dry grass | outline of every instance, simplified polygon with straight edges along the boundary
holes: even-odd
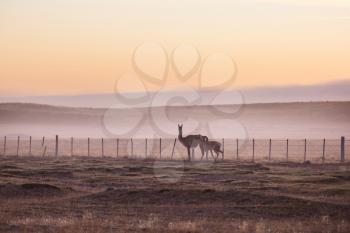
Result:
[[[192,163],[164,161],[116,159],[108,158],[66,158],[58,160],[50,158],[17,158],[3,157],[0,161],[0,232],[181,232],[199,232],[280,233],[315,232],[319,233],[348,232],[350,215],[350,164],[314,165],[283,164],[273,163],[259,164],[231,161],[216,163],[196,162]]]

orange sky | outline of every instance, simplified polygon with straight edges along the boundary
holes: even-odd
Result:
[[[135,47],[146,41],[155,41],[163,45],[170,56],[171,50],[180,44],[190,44],[197,48],[202,58],[214,53],[225,52],[234,58],[237,64],[238,76],[232,88],[237,87],[273,85],[306,85],[342,79],[350,79],[350,1],[342,0],[247,0],[243,1],[225,0],[185,0],[152,0],[148,1],[134,0],[113,1],[109,0],[64,0],[58,1],[36,0],[1,0],[0,5],[0,95],[57,95],[113,92],[116,80],[125,73],[133,71],[131,59]],[[166,88],[180,88],[184,83],[178,81],[171,68]],[[138,85],[131,83],[122,90],[126,92],[139,90]],[[184,84],[196,87],[196,81],[194,77]],[[158,86],[150,86],[152,90]]]

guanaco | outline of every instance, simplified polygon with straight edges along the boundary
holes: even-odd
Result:
[[[215,159],[213,160],[217,160],[219,156],[219,154],[220,152],[223,156],[223,151],[221,149],[221,143],[220,143],[216,141],[210,141],[207,136],[203,136],[204,150],[204,151],[206,155],[206,160],[208,160],[208,153],[210,150],[212,157]],[[216,159],[213,154],[213,149],[216,154]],[[201,159],[203,159],[203,155],[204,156],[203,154]]]
[[[206,136],[203,136],[199,134],[197,135],[188,135],[185,137],[183,137],[182,133],[182,129],[183,125],[178,125],[178,132],[179,130],[178,138],[181,143],[187,148],[188,160],[191,161],[191,153],[192,155],[192,159],[194,159],[194,149],[198,146],[199,146],[201,151],[202,157],[204,156],[204,140],[208,139],[207,138]]]

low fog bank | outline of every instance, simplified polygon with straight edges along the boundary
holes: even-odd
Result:
[[[208,128],[212,137],[240,138],[244,137],[267,138],[338,138],[343,135],[350,138],[350,102],[318,102],[314,103],[290,103],[229,105],[221,106],[163,107],[128,109],[79,108],[57,107],[45,105],[12,103],[0,104],[0,135],[21,135],[44,136],[53,136],[57,134],[63,137],[157,137],[173,137],[177,135],[177,123],[184,123],[184,134],[188,134],[197,122],[207,126],[199,130],[199,133],[208,134]]]
[[[131,99],[146,95],[141,93],[128,93],[117,95],[113,93],[109,94],[95,94],[71,96],[32,96],[12,97],[0,96],[0,103],[14,102],[21,103],[33,103],[58,106],[76,107],[107,108],[111,107],[116,108],[149,107],[150,106],[164,106],[164,100],[171,100],[175,97],[180,97],[190,102],[189,105],[192,105],[190,100],[195,100],[197,105],[219,105],[234,104],[271,103],[303,102],[338,101],[350,101],[350,80],[338,81],[323,84],[304,86],[266,87],[260,87],[220,92],[216,91],[188,91],[175,91],[153,92],[148,93],[148,99],[136,104],[123,101],[121,97],[127,97]],[[184,102],[172,104],[183,106]]]

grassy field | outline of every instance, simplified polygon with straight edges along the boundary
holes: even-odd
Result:
[[[259,233],[268,232],[272,233],[321,232],[350,232],[350,164],[331,164],[257,163],[226,161],[217,163],[209,162],[195,162],[121,159],[111,158],[93,158],[81,157],[56,159],[52,158],[25,157],[19,158],[3,156],[0,160],[0,232],[190,232],[234,232]]]

